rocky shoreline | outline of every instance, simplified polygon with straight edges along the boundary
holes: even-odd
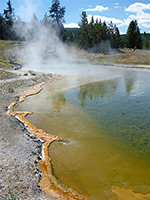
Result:
[[[53,80],[58,76],[56,75],[41,73],[37,73],[31,74],[31,72],[19,70],[12,71],[12,73],[16,74],[16,78],[9,79],[5,79],[0,81],[0,136],[0,150],[1,154],[0,173],[0,200],[16,199],[31,200],[47,200],[40,188],[39,183],[41,176],[40,172],[38,168],[38,163],[41,158],[42,141],[41,140],[31,136],[22,124],[16,119],[12,116],[7,114],[7,108],[12,102],[16,101],[18,97],[26,88],[30,87],[47,80]]]

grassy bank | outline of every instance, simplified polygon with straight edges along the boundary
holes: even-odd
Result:
[[[98,54],[100,53],[95,54],[91,54],[90,57],[91,62],[97,62],[105,64],[112,64],[110,63],[119,64],[123,64],[134,65],[132,64],[139,65],[150,65],[150,50],[137,50],[133,51],[132,49],[123,49],[122,48],[121,53],[114,52],[114,53],[110,55]]]

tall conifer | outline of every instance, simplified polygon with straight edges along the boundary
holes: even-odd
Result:
[[[137,49],[135,48],[141,49],[142,47],[142,41],[140,33],[140,29],[139,29],[137,21],[132,20],[129,25],[127,32],[126,39],[126,46],[129,48]]]

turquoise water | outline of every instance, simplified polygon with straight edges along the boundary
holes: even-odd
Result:
[[[54,174],[63,184],[76,190],[82,194],[87,196],[91,199],[102,200],[113,200],[117,198],[111,190],[112,185],[133,189],[133,191],[145,194],[150,192],[150,101],[150,71],[141,71],[123,70],[114,69],[110,70],[108,78],[105,80],[92,79],[92,82],[89,82],[89,78],[83,77],[77,79],[69,78],[45,85],[43,91],[37,95],[30,97],[23,103],[18,106],[17,110],[33,111],[35,113],[27,118],[36,126],[43,129],[48,132],[62,137],[68,143],[56,142],[50,146],[49,153],[52,159],[52,163]],[[112,71],[113,78],[109,78]],[[115,79],[114,73],[118,74]]]

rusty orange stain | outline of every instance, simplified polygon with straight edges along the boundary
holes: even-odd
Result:
[[[34,125],[25,118],[28,115],[33,113],[31,112],[25,112],[13,111],[14,106],[19,103],[24,101],[27,96],[29,96],[34,95],[38,93],[42,90],[42,86],[47,83],[62,79],[65,77],[63,76],[59,76],[58,78],[44,82],[41,83],[27,89],[20,97],[18,101],[16,101],[9,105],[8,109],[8,114],[9,114],[16,117],[20,122],[22,122],[31,135],[36,137],[40,139],[45,142],[44,143],[42,149],[42,157],[38,164],[38,166],[41,172],[42,176],[42,177],[39,183],[40,187],[47,197],[56,199],[67,200],[88,200],[88,198],[82,195],[81,195],[72,189],[64,186],[58,182],[52,172],[51,159],[48,154],[48,147],[55,141],[59,141],[63,139],[59,137],[45,132],[45,131],[41,129],[37,129]]]

